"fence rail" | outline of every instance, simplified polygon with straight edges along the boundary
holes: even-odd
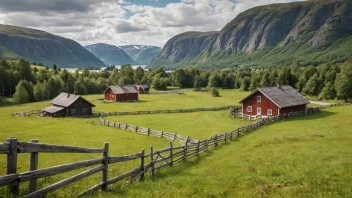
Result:
[[[134,115],[153,114],[159,114],[164,113],[162,114],[169,113],[179,113],[190,112],[209,111],[216,111],[227,110],[232,107],[234,107],[235,106],[224,106],[222,107],[204,108],[200,108],[182,109],[177,109],[159,110],[145,110],[141,111],[123,112],[109,112],[93,111],[93,114],[100,116],[110,116],[115,115],[119,116],[124,115]],[[234,108],[239,108],[239,106],[237,106]]]
[[[0,154],[7,154],[6,176],[0,176],[0,186],[8,186],[9,193],[15,196],[19,196],[20,192],[20,185],[22,182],[29,181],[29,193],[23,197],[40,197],[59,189],[65,186],[94,174],[101,172],[101,182],[89,188],[78,195],[80,197],[91,193],[99,189],[106,191],[108,186],[117,182],[125,178],[131,178],[124,184],[132,183],[138,179],[142,181],[144,179],[145,173],[150,172],[153,177],[156,171],[164,167],[172,166],[177,163],[187,159],[187,158],[196,156],[212,147],[216,147],[220,144],[226,143],[242,135],[250,132],[261,126],[291,117],[301,115],[301,112],[291,112],[289,114],[259,119],[254,123],[236,129],[230,132],[221,133],[204,140],[193,140],[187,137],[183,146],[172,147],[174,143],[170,142],[168,147],[154,151],[151,145],[149,153],[145,153],[144,148],[141,152],[123,156],[114,156],[109,153],[109,143],[105,143],[103,148],[89,148],[68,146],[47,144],[38,143],[38,139],[30,142],[18,142],[18,138],[8,138],[6,143],[0,144]],[[55,153],[59,152],[82,153],[102,153],[102,157],[94,159],[76,162],[37,170],[38,156],[42,152],[51,152]],[[64,173],[81,168],[95,166],[95,167],[73,176],[38,190],[37,187],[37,179]],[[117,176],[108,178],[108,171],[109,164],[120,163],[137,159],[141,162],[139,166]],[[30,152],[30,171],[23,173],[17,173],[17,160],[18,154]],[[320,107],[307,110],[310,114],[320,112],[320,109],[325,107]],[[172,133],[163,132],[157,135],[163,135],[172,137]],[[112,126],[110,122],[101,119],[105,125]],[[136,131],[142,130],[142,127],[135,127]],[[174,135],[182,140],[186,137]],[[151,159],[146,163],[146,158]],[[132,127],[126,124],[126,128]],[[151,134],[149,128],[147,133]]]
[[[31,110],[33,111],[25,112],[18,112],[12,113],[12,116],[31,116],[33,114],[40,114],[44,112],[41,110]]]

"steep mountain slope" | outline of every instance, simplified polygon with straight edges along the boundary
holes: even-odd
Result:
[[[160,53],[161,49],[160,47],[154,46],[136,45],[126,45],[124,46],[119,46],[120,50],[121,49],[127,54],[136,62],[140,64],[144,64],[146,65],[150,63],[152,59],[153,59]]]
[[[220,32],[214,33],[200,33],[206,35],[203,39],[208,41],[205,47],[203,43],[196,43],[191,42],[199,37],[199,36],[193,32],[180,34],[169,40],[164,47],[161,53],[148,67],[156,68],[162,66],[168,68],[173,68],[191,66],[207,68],[214,67],[229,67],[239,65],[267,65],[290,64],[294,62],[298,62],[304,65],[312,64],[314,65],[330,61],[340,62],[352,57],[352,1],[346,0],[310,0],[310,1],[281,4],[275,4],[257,7],[246,11],[240,14],[232,21],[225,26]],[[193,51],[192,56],[185,58],[184,53]],[[178,52],[182,47],[182,53],[166,53],[171,51]],[[186,37],[183,35],[191,35]]]
[[[27,28],[5,25],[0,25],[0,59],[16,60],[22,57],[31,61],[40,62],[49,65],[57,64],[61,67],[73,67],[96,66],[104,66],[105,64],[75,41],[54,35],[43,31]]]
[[[99,44],[96,44],[85,46],[85,48],[97,57],[102,60],[105,64],[109,65],[116,64],[114,65],[129,64],[136,64],[136,62],[131,59],[131,57],[118,47],[113,45],[110,45],[102,43],[97,43]]]

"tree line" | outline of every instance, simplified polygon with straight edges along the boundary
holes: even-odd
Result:
[[[280,67],[241,67],[219,71],[220,70],[199,70],[192,68],[182,69],[178,69],[170,73],[165,72],[164,69],[160,68],[154,71],[146,71],[140,67],[134,70],[131,65],[122,65],[120,69],[110,66],[105,70],[100,72],[90,72],[88,69],[80,70],[71,73],[54,65],[52,67],[32,68],[30,63],[27,60],[21,59],[18,61],[8,61],[2,60],[0,63],[0,95],[3,97],[14,97],[16,102],[21,103],[45,100],[55,98],[61,91],[72,93],[75,91],[82,95],[87,94],[97,94],[102,93],[109,85],[136,84],[147,84],[158,90],[166,90],[168,86],[174,86],[182,88],[193,88],[197,89],[206,87],[210,91],[213,87],[227,89],[239,89],[245,91],[253,91],[259,87],[268,86],[273,86],[277,84],[292,86],[305,95],[317,96],[320,99],[335,99],[335,98],[347,100],[352,98],[352,62],[346,62],[340,65],[332,64],[326,64],[315,67],[313,66],[303,67],[298,64]]]

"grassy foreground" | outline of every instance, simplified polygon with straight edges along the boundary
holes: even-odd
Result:
[[[208,151],[200,157],[189,161],[172,168],[168,168],[157,173],[155,178],[149,178],[140,184],[123,189],[111,188],[109,193],[95,193],[95,197],[223,197],[351,197],[352,193],[351,185],[352,181],[352,106],[323,109],[323,113],[303,117],[299,117],[265,126],[241,138],[219,148]]]

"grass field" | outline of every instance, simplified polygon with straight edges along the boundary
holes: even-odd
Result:
[[[156,130],[170,132],[179,134],[185,136],[189,136],[193,139],[198,139],[202,140],[211,136],[225,132],[229,132],[242,126],[250,124],[251,122],[247,120],[234,119],[229,116],[229,111],[211,111],[209,112],[197,112],[189,113],[167,114],[152,114],[142,115],[116,116],[112,116],[106,117],[106,120],[113,121],[120,123],[130,123],[134,125],[150,128]]]
[[[143,183],[123,189],[112,189],[107,193],[93,195],[99,197],[113,197],[117,196],[124,197],[334,197],[352,197],[352,130],[351,126],[352,120],[352,106],[323,109],[323,113],[303,117],[299,117],[265,126],[228,144],[207,152],[197,159],[191,160],[172,168],[168,168],[158,172],[156,177],[148,179]]]
[[[121,182],[115,185],[109,186],[109,192],[94,194],[98,197],[244,197],[263,196],[286,197],[348,197],[352,192],[347,188],[352,181],[352,134],[350,124],[352,106],[325,109],[323,113],[317,115],[297,118],[264,127],[250,134],[231,143],[205,153],[201,157],[162,171],[153,179],[147,177],[146,182],[134,186],[121,187]],[[44,108],[50,105],[48,101],[22,105],[4,106],[0,107],[0,136],[1,142],[5,142],[7,137],[18,137],[20,142],[36,139],[43,143],[69,145],[87,147],[103,147],[103,142],[110,142],[110,155],[123,155],[139,152],[143,148],[148,149],[152,144],[156,150],[168,146],[168,140],[141,135],[118,129],[101,126],[97,118],[82,119],[74,118],[50,118],[10,116],[14,112],[21,112]],[[245,125],[249,122],[228,117],[228,111],[210,112],[125,116],[109,116],[108,120],[128,123],[134,125],[139,125],[157,130],[163,130],[202,139],[218,133],[227,132],[236,128],[241,125]],[[96,105],[96,111],[126,111],[210,107],[215,107],[229,105],[238,105],[237,102],[249,93],[236,90],[220,90],[221,97],[215,98],[204,92],[186,92],[186,94],[140,95],[140,102],[122,103],[107,103],[95,100],[103,95],[89,95],[84,97]],[[82,160],[100,157],[100,154],[41,154],[39,156],[39,168],[47,167]],[[50,195],[49,197],[74,197],[80,192],[100,182],[100,173],[86,179],[68,186]],[[109,166],[109,176],[112,177],[138,166],[138,160],[126,163],[121,163]],[[42,187],[83,171],[85,168],[65,174],[42,179],[39,183]],[[19,173],[28,170],[29,155],[21,154],[18,161]],[[0,160],[0,175],[4,175],[6,171],[6,155],[1,155]],[[6,197],[5,188],[0,188],[0,197]]]
[[[0,107],[0,127],[1,131],[0,136],[1,142],[5,142],[7,137],[16,137],[21,141],[29,141],[32,139],[38,139],[41,143],[68,145],[95,148],[102,148],[104,142],[110,142],[110,155],[124,155],[139,152],[144,148],[147,149],[152,145],[156,149],[167,147],[168,141],[164,139],[135,134],[127,131],[100,126],[98,118],[81,119],[75,118],[42,118],[34,116],[27,117],[15,116],[10,116],[14,112],[25,112],[37,109],[41,109],[50,105],[48,101],[20,105],[4,106]],[[221,92],[224,97],[214,98],[207,93],[201,92],[186,92],[186,94],[140,95],[141,102],[121,103],[104,103],[95,99],[103,97],[103,95],[89,95],[84,97],[96,105],[96,111],[129,111],[161,109],[167,109],[205,107],[212,107],[236,104],[238,100],[248,93],[231,90],[225,90]],[[72,162],[100,157],[100,154],[40,154],[39,159],[39,168],[43,168]],[[80,192],[98,183],[100,179],[100,175],[98,174],[62,189],[53,195],[71,197],[76,195]],[[109,176],[116,176],[137,166],[139,161],[128,163],[123,163],[111,166]],[[18,161],[18,172],[23,172],[28,171],[29,155],[20,153]],[[86,169],[70,172],[70,173],[43,179],[40,184],[44,186],[82,171]],[[5,165],[0,167],[0,175],[4,175],[6,171],[6,154],[0,157],[0,163]],[[0,197],[5,196],[5,188],[0,188]],[[12,104],[10,99],[7,104]],[[168,131],[173,132],[171,127]],[[165,116],[160,113],[160,117]]]

